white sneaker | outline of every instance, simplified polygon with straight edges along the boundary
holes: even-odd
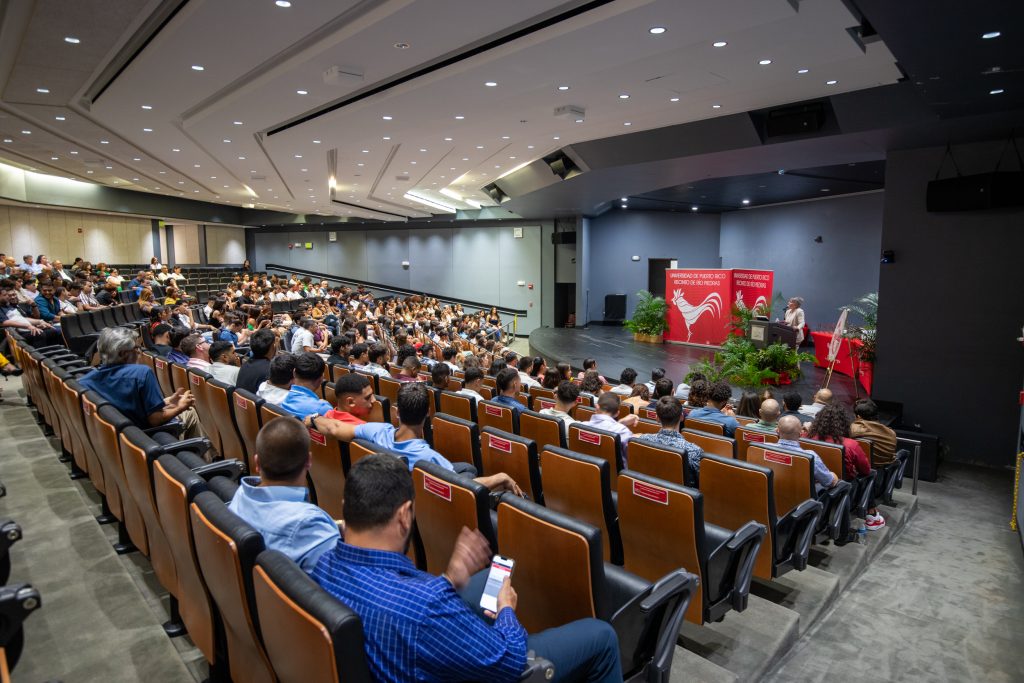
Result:
[[[868,515],[866,522],[866,527],[870,530],[878,530],[885,527],[886,523],[883,517],[879,514],[880,515]]]

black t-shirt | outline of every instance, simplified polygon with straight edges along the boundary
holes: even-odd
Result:
[[[268,379],[269,373],[270,360],[265,358],[259,359],[252,359],[242,365],[239,371],[236,382],[236,388],[243,389],[254,394],[257,393],[260,384]]]
[[[113,302],[113,297],[112,293],[105,289],[96,293],[96,299],[99,304],[105,306],[111,305]]]

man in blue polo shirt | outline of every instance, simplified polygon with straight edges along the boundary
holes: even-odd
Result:
[[[731,389],[727,383],[719,381],[714,383],[710,388],[707,406],[695,409],[688,414],[687,419],[692,418],[722,424],[725,436],[733,437],[735,429],[740,425],[733,415],[732,409],[728,404],[731,394]]]
[[[278,406],[302,420],[311,415],[324,415],[335,407],[321,398],[319,393],[323,379],[325,363],[318,354],[311,352],[303,352],[294,355],[295,366],[293,383],[286,397]]]
[[[441,454],[431,448],[424,438],[424,423],[429,413],[429,402],[433,398],[423,383],[405,383],[399,390],[396,403],[400,425],[397,429],[389,423],[372,422],[356,425],[311,414],[305,423],[340,440],[349,442],[355,439],[363,439],[406,459],[410,470],[421,460],[432,462],[449,470],[471,477],[492,491],[510,491],[522,496],[522,491],[510,476],[504,473],[498,473],[490,476],[476,477],[476,468],[465,462],[452,463]]]
[[[255,444],[254,469],[259,476],[244,477],[228,508],[262,534],[267,548],[277,550],[288,556],[307,572],[312,572],[322,554],[334,547],[340,538],[339,526],[323,509],[309,502],[306,476],[311,464],[309,432],[297,420],[277,419],[268,423],[258,433]]]
[[[521,389],[521,382],[520,373],[516,370],[510,367],[502,370],[497,374],[495,381],[498,395],[491,400],[496,403],[504,405],[512,409],[516,414],[520,414],[526,407],[516,399]]]
[[[200,436],[199,421],[192,407],[195,402],[191,392],[180,389],[166,399],[162,396],[159,384],[151,368],[134,363],[137,351],[135,330],[119,327],[108,327],[103,330],[98,341],[98,348],[101,364],[81,379],[80,383],[87,389],[94,391],[108,401],[138,427],[145,429],[162,425],[177,417],[182,421],[184,438]]]

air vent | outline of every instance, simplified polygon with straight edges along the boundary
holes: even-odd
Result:
[[[399,174],[395,176],[395,180],[398,181],[403,182],[407,182],[410,180],[410,176],[407,174]]]

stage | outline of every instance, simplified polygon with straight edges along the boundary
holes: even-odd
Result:
[[[615,384],[623,368],[631,367],[638,372],[638,382],[647,382],[650,378],[650,370],[655,367],[664,367],[668,376],[676,384],[689,372],[690,365],[713,355],[714,350],[676,344],[647,344],[633,341],[631,333],[618,326],[592,326],[588,328],[537,328],[529,336],[530,355],[539,355],[551,362],[569,362],[578,373],[585,357],[597,358],[599,371],[610,383]],[[807,361],[801,365],[802,375],[800,379],[779,389],[798,391],[806,404],[810,402],[823,381],[826,371]],[[829,386],[837,399],[849,406],[855,399],[855,390],[853,378],[834,373]],[[805,351],[812,352],[812,347],[804,347]],[[734,388],[734,396],[739,391]]]

